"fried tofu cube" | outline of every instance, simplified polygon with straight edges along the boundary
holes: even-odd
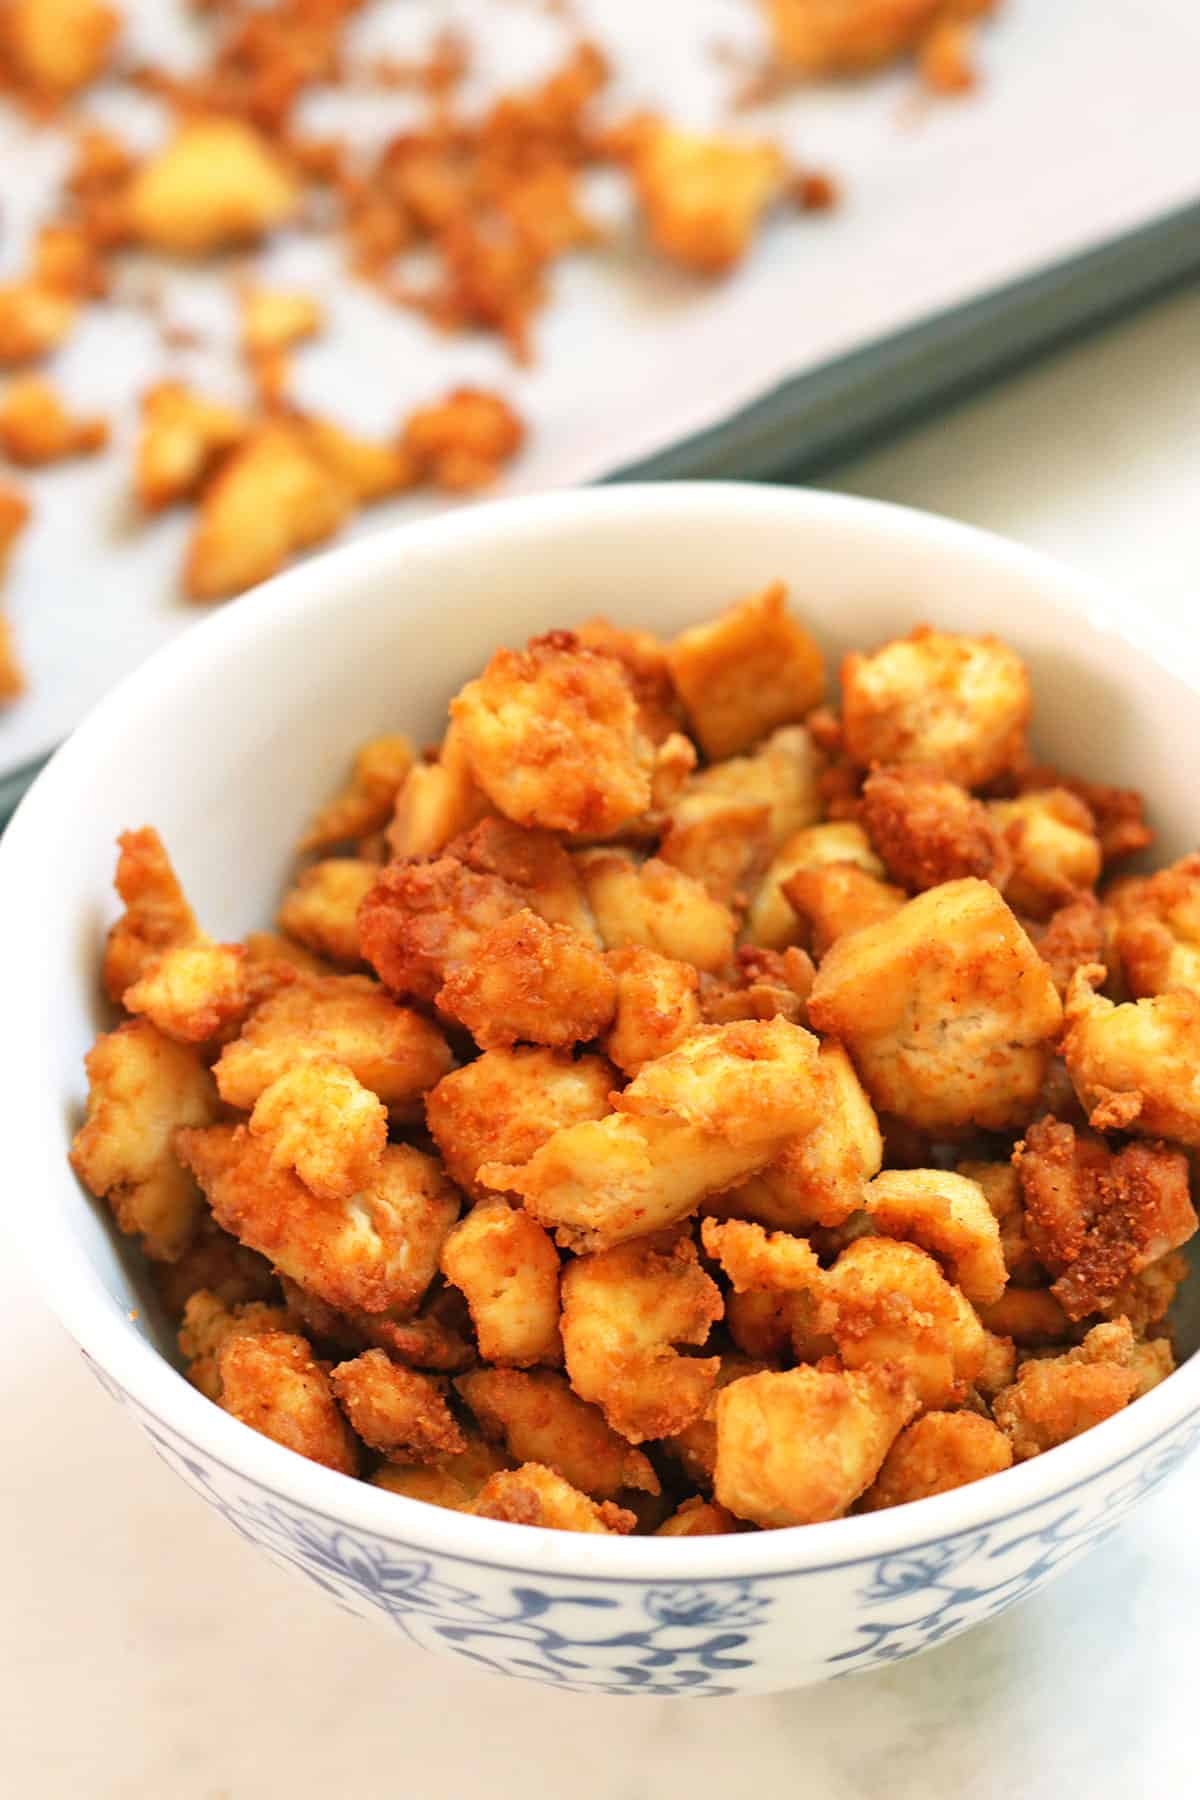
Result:
[[[931,1412],[915,1420],[900,1433],[888,1453],[875,1480],[859,1502],[859,1510],[867,1512],[912,1502],[958,1488],[1012,1466],[1013,1448],[1002,1431],[988,1419],[966,1410],[957,1412]]]
[[[890,921],[902,910],[906,898],[903,890],[879,879],[855,862],[829,862],[798,868],[782,882],[781,896],[793,913],[798,933],[806,940],[816,961],[821,963],[835,943],[861,930]]]
[[[218,1116],[219,1104],[211,1076],[194,1051],[163,1036],[146,1020],[133,1020],[98,1038],[85,1061],[89,1084],[86,1121],[76,1135],[71,1153],[72,1166],[90,1192],[108,1201],[121,1232],[140,1237],[148,1257],[170,1263],[181,1256],[196,1235],[204,1209],[199,1190],[175,1152],[174,1139],[179,1127],[204,1127]]]
[[[547,923],[568,926],[598,949],[601,943],[575,862],[554,834],[523,827],[493,815],[482,820],[448,844],[447,851],[476,873],[496,876],[518,891],[525,905]]]
[[[832,1330],[842,1362],[849,1368],[889,1364],[906,1372],[922,1410],[937,1410],[961,1404],[986,1367],[990,1348],[986,1331],[960,1290],[946,1279],[932,1257],[916,1246],[882,1237],[862,1237],[849,1244],[825,1276],[825,1292],[837,1308]]]
[[[239,409],[206,399],[179,382],[163,381],[149,388],[142,397],[140,427],[134,455],[134,490],[139,503],[146,512],[156,512],[178,500],[192,497],[222,456],[246,437],[251,423]]]
[[[701,971],[714,972],[725,969],[733,957],[736,925],[727,906],[713,899],[700,882],[654,857],[641,864],[621,850],[596,849],[578,852],[574,858],[588,903],[605,947],[611,951],[641,945],[677,962],[689,963]]]
[[[980,1185],[960,1173],[931,1169],[885,1170],[866,1185],[864,1198],[867,1212],[881,1234],[918,1244],[945,1266],[948,1276],[972,1304],[979,1306],[994,1303],[1004,1291],[1008,1276],[1001,1245],[999,1225]]]
[[[1010,1284],[999,1300],[979,1310],[981,1320],[990,1333],[1012,1340],[1021,1349],[1067,1345],[1071,1331],[1071,1323],[1061,1305],[1047,1287],[1019,1288]]]
[[[637,1515],[610,1502],[595,1503],[550,1469],[535,1463],[528,1463],[513,1471],[503,1471],[492,1476],[479,1492],[469,1510],[478,1516],[547,1529],[574,1531],[618,1536],[633,1530]]]
[[[1012,871],[1003,885],[1009,904],[1033,918],[1046,918],[1078,891],[1092,888],[1102,870],[1102,852],[1092,815],[1084,802],[1064,787],[1022,795],[1012,800],[990,802],[988,812],[1005,834],[1012,860]]]
[[[74,418],[67,411],[56,389],[42,378],[31,375],[12,380],[0,398],[0,449],[13,462],[26,465],[43,465],[81,455],[93,454],[107,445],[109,433],[107,422],[99,417]]]
[[[295,428],[275,421],[258,426],[237,446],[205,492],[185,565],[184,584],[190,598],[210,601],[238,593],[276,574],[291,556],[334,535],[353,509],[353,496],[325,463],[315,457]]]
[[[436,763],[415,762],[397,794],[393,819],[386,836],[393,856],[400,859],[433,857],[490,812],[490,802],[475,782],[462,742],[462,734],[452,723],[444,737]]]
[[[1200,995],[1200,855],[1191,855],[1138,884],[1127,902],[1121,906],[1115,929],[1115,945],[1124,977],[1133,998],[1145,998],[1174,991],[1185,991]]]
[[[121,26],[121,14],[103,0],[9,0],[0,23],[0,62],[7,62],[17,85],[37,101],[58,102],[78,92],[97,77],[108,60]]]
[[[354,976],[330,976],[298,980],[280,989],[255,1010],[239,1038],[224,1048],[214,1071],[222,1099],[232,1106],[249,1111],[267,1086],[301,1062],[327,1058],[346,1065],[364,1086],[379,1096],[395,1119],[419,1116],[421,1099],[450,1070],[452,1059],[447,1043],[435,1026],[415,1012],[395,1004],[371,979]]]
[[[510,1369],[480,1368],[456,1378],[455,1387],[489,1438],[501,1440],[514,1461],[541,1463],[596,1500],[614,1500],[629,1488],[656,1496],[661,1486],[649,1459],[606,1423],[600,1409],[578,1398],[563,1375],[550,1371],[522,1372]]]
[[[441,857],[399,860],[376,872],[376,881],[360,905],[357,922],[362,952],[390,990],[428,1002],[436,1000],[448,979],[471,962],[485,936],[497,925],[523,912],[523,896],[500,876],[473,871],[457,857],[447,853]]]
[[[146,1016],[162,1033],[183,1043],[210,1046],[224,1041],[241,1027],[252,1001],[243,947],[200,942],[169,946],[124,993],[123,1003],[127,1011]]]
[[[729,608],[710,623],[688,629],[671,642],[668,652],[672,674],[694,733],[709,759],[715,762],[748,749],[778,727],[798,722],[824,697],[825,666],[815,639],[787,612],[785,587],[779,582]]]
[[[885,871],[861,825],[848,821],[807,822],[789,834],[779,847],[750,906],[743,935],[746,941],[766,948],[783,949],[799,942],[803,932],[794,907],[787,899],[783,885],[798,871],[821,868],[829,864],[853,864],[877,881]]]
[[[810,1021],[816,1030],[836,1036],[847,1046],[874,1105],[924,1129],[955,1129],[971,1124],[998,1131],[1024,1123],[1032,1110],[1062,1018],[1062,1007],[1048,971],[998,892],[987,882],[969,879],[945,884],[911,900],[893,918],[855,932],[835,943],[819,969],[808,1003]]]
[[[276,1331],[251,1335],[232,1335],[224,1342],[218,1357],[222,1408],[242,1423],[303,1456],[349,1476],[359,1473],[357,1443],[337,1408],[329,1378],[314,1357],[307,1340],[297,1334]]]
[[[1105,1310],[1128,1281],[1191,1239],[1199,1224],[1189,1194],[1189,1165],[1185,1153],[1160,1144],[1133,1143],[1114,1153],[1102,1140],[1048,1117],[1031,1124],[1013,1156],[1022,1192],[1029,1241],[1041,1262],[1056,1278],[1050,1290],[1072,1322]]]
[[[354,858],[332,858],[317,862],[304,869],[282,902],[278,918],[279,929],[328,961],[353,970],[363,963],[357,920],[359,905],[374,886],[379,873],[377,864]]]
[[[561,1128],[604,1117],[611,1110],[609,1095],[617,1080],[615,1071],[603,1058],[589,1055],[577,1058],[540,1047],[522,1047],[509,1050],[491,1050],[445,1077],[426,1095],[426,1123],[453,1180],[476,1201],[488,1198],[491,1191],[477,1177],[483,1163],[523,1165]]]
[[[775,1228],[803,1232],[815,1226],[838,1227],[863,1206],[866,1184],[883,1166],[883,1141],[876,1115],[844,1048],[833,1039],[820,1045],[818,1073],[820,1104],[817,1119],[809,1130],[794,1137],[771,1163],[727,1197],[735,1214]]]
[[[688,1537],[718,1535],[741,1530],[741,1523],[725,1508],[699,1495],[683,1501],[653,1534],[659,1537]]]
[[[349,1068],[330,1059],[318,1058],[296,1062],[261,1092],[249,1120],[249,1131],[267,1144],[272,1169],[292,1170],[311,1193],[330,1201],[348,1198],[377,1178],[387,1140],[387,1110],[377,1096],[361,1084]]]
[[[715,1488],[717,1502],[738,1516],[767,1528],[820,1522],[842,1516],[874,1479],[894,1440],[917,1408],[913,1387],[902,1372],[888,1365],[838,1373],[802,1366],[786,1372],[767,1371],[733,1383],[716,1397],[717,1453]]]
[[[459,387],[437,402],[412,412],[406,423],[401,446],[425,478],[452,492],[470,491],[489,486],[522,446],[526,428],[504,397],[484,389]]]
[[[177,1132],[175,1143],[179,1156],[202,1186],[219,1224],[271,1261],[299,1285],[337,1309],[373,1313],[415,1311],[435,1275],[441,1246],[458,1213],[459,1199],[435,1160],[407,1146],[387,1146],[369,1184],[347,1199],[321,1200],[289,1171],[273,1166],[270,1145],[240,1125]]]
[[[616,981],[616,1014],[603,1045],[607,1055],[626,1075],[636,1075],[643,1065],[679,1047],[701,1024],[697,973],[692,966],[666,958],[642,946],[631,946],[609,953],[608,965]]]
[[[742,142],[728,137],[681,130],[657,118],[640,120],[631,131],[630,169],[651,241],[662,254],[690,269],[707,275],[725,273],[744,257],[764,213],[783,191],[787,165],[775,144]]]
[[[1025,732],[1032,704],[1027,671],[1015,652],[995,638],[954,635],[921,627],[905,638],[892,641],[871,655],[847,655],[842,666],[844,743],[850,758],[862,767],[878,764],[919,765],[966,788],[978,787],[1004,773],[1019,770],[1025,751]]]
[[[667,648],[654,634],[642,629],[622,628],[597,615],[576,628],[576,635],[582,648],[596,654],[610,656],[622,665],[637,702],[640,726],[646,736],[657,746],[682,730],[683,715],[671,672]]]
[[[357,1436],[390,1461],[405,1463],[436,1463],[464,1452],[467,1440],[447,1404],[443,1382],[393,1362],[377,1347],[333,1367],[329,1381]]]
[[[127,989],[149,972],[167,950],[202,942],[203,936],[157,832],[150,826],[122,834],[118,840],[119,854],[114,883],[125,910],[108,933],[103,962],[104,990],[112,1001],[120,1004]]]
[[[254,1335],[269,1331],[288,1331],[292,1325],[286,1307],[256,1301],[228,1306],[214,1291],[202,1289],[190,1295],[186,1302],[177,1341],[180,1353],[188,1365],[188,1380],[210,1399],[219,1403],[221,1395],[219,1352],[225,1341],[233,1335]]]
[[[16,367],[42,358],[66,339],[79,314],[76,298],[43,285],[30,277],[0,283],[0,367]]]
[[[1005,1161],[991,1162],[968,1160],[957,1164],[957,1172],[979,1186],[997,1222],[1002,1253],[1010,1281],[1027,1288],[1041,1286],[1047,1277],[1032,1247],[1027,1229],[1025,1207],[1017,1170],[1011,1158]]]
[[[1093,984],[1103,979],[1103,967],[1089,964],[1075,973],[1066,1003],[1067,1028],[1061,1050],[1077,1094],[1095,1130],[1129,1130],[1143,1136],[1168,1138],[1189,1147],[1200,1147],[1200,996],[1182,990],[1118,1005],[1093,992]]]
[[[997,1396],[992,1407],[996,1422],[1009,1438],[1016,1462],[1024,1461],[1069,1440],[1118,1412],[1155,1381],[1157,1360],[1153,1346],[1137,1346],[1127,1320],[1093,1327],[1080,1345],[1057,1357],[1025,1361],[1018,1371],[1016,1381]]]
[[[1007,820],[996,806],[986,806],[959,784],[920,767],[901,765],[874,769],[863,785],[859,815],[891,878],[915,894],[954,879],[977,877],[1004,889],[1012,873],[1013,859],[1006,833]]]
[[[703,1412],[719,1371],[719,1359],[683,1356],[675,1345],[704,1345],[712,1324],[723,1316],[719,1288],[699,1267],[695,1246],[686,1236],[658,1235],[575,1259],[562,1276],[562,1332],[568,1377],[577,1396],[599,1406],[611,1428],[633,1443],[678,1433]]]
[[[720,1262],[734,1286],[729,1302],[729,1330],[741,1347],[770,1358],[781,1353],[803,1362],[815,1362],[837,1350],[831,1334],[837,1313],[826,1291],[824,1273],[809,1241],[784,1232],[766,1233],[759,1224],[740,1219],[719,1220],[709,1217],[702,1222],[704,1250]],[[747,1326],[753,1335],[746,1338]]]
[[[213,117],[186,121],[166,145],[137,168],[125,196],[131,235],[145,247],[181,256],[200,256],[254,242],[290,220],[299,206],[300,185],[284,160],[253,127],[233,117]]]
[[[480,678],[467,684],[450,704],[475,780],[500,812],[519,824],[578,834],[609,835],[650,806],[653,747],[640,730],[635,697],[621,667],[610,658],[583,651],[572,633],[558,632],[532,640],[526,652],[497,651]]]
[[[613,1020],[618,986],[601,953],[570,927],[547,923],[525,908],[483,933],[469,960],[450,972],[436,999],[440,1012],[465,1026],[483,1049],[506,1048],[523,1039],[558,1049],[599,1037]]]
[[[541,1363],[558,1364],[562,1355],[559,1331],[559,1259],[550,1236],[531,1216],[498,1197],[479,1202],[450,1233],[441,1251],[441,1273],[465,1295],[482,1358],[489,1363],[520,1369]],[[513,1451],[520,1461],[534,1453]]]
[[[717,1441],[715,1413],[715,1396],[723,1388],[747,1375],[761,1372],[768,1364],[735,1351],[720,1355],[720,1366],[709,1401],[704,1411],[681,1431],[661,1440],[662,1446],[678,1465],[685,1478],[707,1492],[711,1492],[715,1472]],[[731,1294],[727,1304],[727,1320],[729,1307],[736,1296]]]
[[[399,733],[369,739],[356,752],[350,777],[338,793],[321,807],[309,823],[296,848],[302,853],[325,851],[368,837],[387,826],[393,814],[396,799],[416,758],[411,741]]]
[[[784,1020],[704,1028],[667,1056],[647,1065],[616,1100],[619,1112],[558,1130],[523,1167],[485,1163],[478,1175],[487,1185],[520,1194],[533,1217],[555,1230],[560,1244],[573,1249],[601,1249],[667,1226],[692,1212],[706,1194],[719,1191],[768,1163],[788,1139],[816,1122],[818,1099],[816,1042],[809,1034]]]
[[[467,1448],[457,1454],[442,1457],[433,1465],[384,1464],[369,1478],[371,1484],[408,1498],[458,1511],[470,1511],[474,1500],[490,1476],[508,1467],[509,1463],[502,1450],[483,1439],[479,1434],[466,1432],[464,1436]]]

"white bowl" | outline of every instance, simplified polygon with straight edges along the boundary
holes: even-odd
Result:
[[[1076,1558],[1176,1467],[1200,1435],[1200,1357],[1117,1417],[1045,1456],[970,1487],[891,1511],[805,1528],[690,1540],[592,1538],[467,1517],[390,1494],[307,1462],[242,1426],[192,1389],[156,1343],[135,1256],[73,1179],[65,1158],[84,1100],[82,1058],[103,1018],[96,991],[101,935],[113,916],[114,836],[144,822],[160,828],[206,928],[228,938],[269,921],[298,829],[365,736],[399,726],[419,739],[437,735],[447,697],[495,645],[601,612],[669,634],[778,576],[831,655],[905,631],[916,621],[1004,634],[1029,658],[1037,697],[1036,748],[1046,759],[1148,791],[1166,857],[1195,843],[1191,767],[1197,705],[1179,648],[1118,627],[1096,594],[1051,563],[985,535],[914,513],[808,491],[684,484],[585,491],[491,505],[377,536],[304,565],[222,612],[150,660],[95,711],[40,777],[0,844],[0,938],[4,959],[7,1183],[37,1280],[106,1388],[145,1429],[165,1459],[243,1534],[318,1583],[344,1608],[481,1666],[580,1691],[703,1696],[787,1689],[911,1654],[999,1611]]]

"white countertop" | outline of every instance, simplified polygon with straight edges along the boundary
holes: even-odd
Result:
[[[707,1705],[580,1698],[460,1671],[345,1617],[242,1542],[154,1458],[147,1444],[93,1381],[7,1257],[0,1259],[0,1382],[6,1447],[0,1493],[0,1792],[41,1800],[297,1800],[353,1793],[357,1800],[515,1800],[566,1793],[574,1800],[720,1800],[733,1791],[828,1800],[1051,1800],[1082,1790],[1093,1800],[1183,1794],[1194,1779],[1196,1720],[1191,1669],[1200,1648],[1200,1457],[1091,1557],[1022,1607],[915,1662],[804,1693]],[[1200,574],[1200,293],[1180,297],[853,464],[835,485],[948,513],[1055,553],[1184,624],[1194,615]],[[37,1198],[8,1191],[6,1212],[14,1219]]]

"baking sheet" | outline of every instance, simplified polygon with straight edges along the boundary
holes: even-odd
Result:
[[[296,355],[295,398],[363,430],[388,432],[411,407],[464,380],[506,391],[530,424],[529,446],[499,491],[518,492],[597,479],[651,459],[678,475],[710,465],[714,431],[749,406],[916,331],[931,385],[958,352],[954,323],[973,305],[985,337],[994,328],[986,297],[1026,282],[1029,272],[1098,250],[1200,199],[1200,136],[1194,126],[1200,19],[1189,0],[1011,0],[982,41],[983,86],[966,101],[926,100],[907,69],[861,84],[805,90],[738,119],[739,130],[770,132],[801,162],[831,170],[844,188],[844,204],[831,215],[778,217],[731,280],[705,284],[658,264],[640,249],[621,183],[602,174],[588,185],[592,211],[612,229],[610,247],[558,266],[553,302],[536,323],[537,365],[521,372],[487,338],[445,337],[343,277],[338,246],[290,233],[255,260],[263,278],[320,293],[331,317],[325,338]],[[116,445],[107,456],[29,477],[36,515],[11,568],[6,598],[31,676],[31,692],[0,719],[0,772],[19,769],[58,740],[119,676],[198,615],[175,581],[192,520],[186,509],[145,525],[128,502],[128,465],[138,391],[168,373],[237,396],[229,273],[130,267],[126,291],[155,280],[171,319],[205,334],[201,347],[167,352],[150,317],[126,306],[93,307],[51,368],[73,404],[111,415]],[[579,0],[575,12],[619,68],[614,105],[650,105],[696,125],[721,119],[737,81],[724,50],[751,56],[760,42],[753,0]],[[377,0],[355,27],[352,56],[418,51],[438,25],[461,24],[479,50],[478,94],[540,74],[563,52],[565,27],[531,0]],[[58,139],[8,114],[0,118],[0,186],[8,266],[19,267],[22,235],[62,164]],[[200,31],[179,0],[126,0],[127,40],[137,54],[185,69]],[[348,130],[365,146],[406,120],[405,99],[363,92],[307,102],[313,127]],[[162,114],[151,103],[99,88],[87,109],[147,146],[163,132]],[[360,516],[350,536],[459,503],[413,495]],[[1104,286],[1106,265],[1094,259],[1085,284]],[[786,437],[787,409],[772,426]]]

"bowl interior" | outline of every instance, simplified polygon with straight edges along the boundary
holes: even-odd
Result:
[[[159,827],[205,929],[230,939],[270,922],[301,824],[340,779],[356,744],[381,730],[402,729],[422,743],[441,735],[447,699],[496,646],[597,614],[668,635],[777,577],[824,646],[833,672],[845,650],[873,645],[920,622],[1006,637],[1029,660],[1035,691],[1035,751],[1047,762],[1148,793],[1161,862],[1194,847],[1197,835],[1187,747],[1195,740],[1197,700],[1178,659],[1171,671],[1112,628],[1094,596],[1049,564],[990,538],[899,510],[797,491],[686,486],[618,489],[503,505],[380,536],[307,565],[170,647],[108,699],[42,778],[4,845],[6,938],[22,1028],[9,1054],[10,1091],[23,1111],[22,1138],[39,1161],[43,1200],[96,1269],[128,1329],[172,1346],[149,1304],[137,1260],[75,1183],[64,1161],[84,1100],[83,1055],[106,1018],[96,996],[101,937],[116,912],[111,886],[117,832],[147,822]],[[1179,1320],[1184,1351],[1200,1345],[1200,1299]]]

